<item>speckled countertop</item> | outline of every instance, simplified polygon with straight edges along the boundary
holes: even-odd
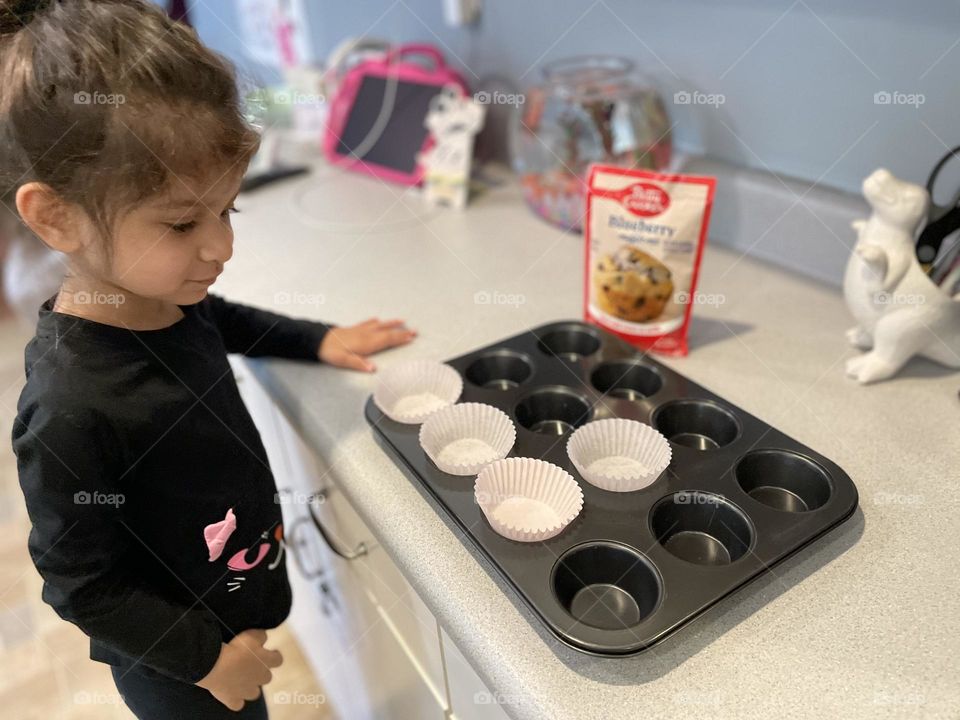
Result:
[[[574,652],[547,634],[530,614],[378,446],[361,410],[377,378],[326,367],[274,360],[252,362],[256,373],[313,449],[326,459],[346,495],[456,643],[517,720],[699,717],[722,718],[960,718],[960,595],[955,547],[960,533],[960,441],[958,431],[960,376],[916,360],[893,382],[862,388],[844,376],[843,361],[853,355],[842,334],[851,323],[839,292],[713,246],[705,254],[699,290],[723,301],[695,308],[690,357],[665,363],[836,461],[859,487],[861,507],[844,526],[723,602],[665,642],[634,658],[605,659]],[[313,175],[241,198],[234,258],[214,290],[235,300],[346,325],[371,316],[404,318],[421,333],[416,343],[377,357],[380,367],[413,358],[448,359],[541,323],[580,316],[583,242],[547,226],[526,211],[513,184],[489,191],[465,212],[425,211],[416,196],[374,180],[319,166]]]

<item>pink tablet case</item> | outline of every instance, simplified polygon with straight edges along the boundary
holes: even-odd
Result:
[[[455,70],[447,66],[442,54],[435,47],[425,44],[404,44],[396,47],[383,58],[363,61],[347,72],[339,86],[331,105],[323,142],[324,153],[330,162],[344,168],[369,173],[386,180],[408,185],[416,185],[422,178],[424,171],[418,160],[412,173],[377,164],[365,159],[337,153],[337,148],[364,78],[371,77],[396,79],[401,83],[405,82],[437,86],[438,93],[444,85],[452,84],[460,87],[464,93],[468,93],[468,87],[462,76]],[[433,67],[429,69],[420,63],[407,61],[402,58],[415,55],[425,56],[432,61]],[[419,153],[427,150],[434,144],[429,132]]]

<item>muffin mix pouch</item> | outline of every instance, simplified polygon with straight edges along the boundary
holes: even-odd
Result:
[[[613,166],[593,165],[589,173],[585,233],[585,266],[584,317],[586,321],[603,327],[638,347],[670,355],[687,355],[687,336],[698,272],[705,243],[716,182],[715,178],[634,170]]]

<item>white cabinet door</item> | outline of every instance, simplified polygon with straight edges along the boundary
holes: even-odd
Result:
[[[306,506],[288,503],[283,505],[284,522],[286,530],[287,566],[293,594],[293,603],[288,621],[325,695],[324,702],[343,720],[349,717],[348,710],[357,694],[363,690],[356,685],[356,674],[352,665],[341,661],[351,646],[353,640],[344,616],[350,611],[349,602],[342,592],[335,575],[331,572],[332,558],[324,542],[317,532]],[[301,698],[291,697],[288,702],[300,702]]]
[[[376,602],[385,622],[403,647],[441,705],[447,707],[447,701],[438,622],[417,594],[402,576],[381,546],[377,545],[371,548],[369,555],[363,558],[357,569],[368,594]]]
[[[288,567],[295,599],[289,621],[336,715],[342,720],[445,720],[447,707],[437,623],[424,606],[416,617],[398,612],[413,605],[409,596],[401,604],[391,602],[394,618],[381,606],[363,578],[369,555],[347,560],[365,542],[365,551],[385,555],[335,484],[330,473],[303,442],[240,359],[238,361],[239,387],[267,450],[283,506],[289,557]],[[418,634],[406,631],[413,638],[408,646],[398,626],[415,628]],[[394,586],[402,589],[405,584],[393,579]]]
[[[326,465],[306,445],[279,410],[277,416],[278,434],[284,443],[283,454],[290,467],[291,502],[310,492],[319,492],[321,497],[314,509],[334,543],[348,554],[357,550],[361,543],[367,552],[355,560],[337,562],[350,570],[352,579],[360,581],[373,602],[377,605],[385,623],[408,655],[416,670],[442,706],[446,707],[446,695],[438,625],[436,620],[344,496],[338,486],[336,470]]]
[[[355,698],[365,690],[358,682],[356,669],[341,659],[349,654],[353,639],[344,616],[351,611],[333,568],[333,555],[316,529],[310,515],[303,468],[294,464],[287,449],[287,438],[283,437],[285,422],[275,405],[241,357],[231,355],[230,359],[241,395],[261,436],[277,486],[283,513],[287,568],[293,595],[293,603],[288,621],[312,670],[324,692],[324,703],[342,720],[350,720],[349,710]],[[286,698],[270,697],[272,703],[316,702],[318,698],[291,696]]]
[[[351,609],[348,622],[353,641],[350,650],[352,656],[344,660],[361,669],[363,673],[355,679],[362,690],[358,694],[358,703],[349,710],[355,714],[344,713],[344,720],[441,720],[445,719],[446,703],[438,698],[412,663],[408,654],[397,640],[381,608],[371,601],[359,584],[354,584]]]
[[[396,566],[334,484],[332,485],[323,511],[335,519],[337,527],[343,528],[343,538],[352,545],[362,538],[368,552],[350,565],[368,595],[377,606],[387,626],[410,657],[411,661],[442,705],[447,706],[438,623]]]
[[[439,699],[412,662],[410,657],[395,636],[382,610],[371,598],[357,575],[354,565],[358,560],[348,560],[332,553],[328,544],[320,554],[325,564],[324,579],[330,590],[323,595],[331,604],[322,610],[329,614],[330,623],[336,627],[337,641],[334,652],[325,654],[318,668],[318,675],[324,686],[344,671],[349,675],[350,697],[336,702],[336,709],[343,720],[406,720],[410,718],[442,720],[446,707],[444,696]],[[344,531],[337,524],[335,514],[330,512],[332,504],[329,500],[314,508],[316,522],[322,525],[329,541],[338,544],[344,542]],[[313,536],[318,543],[327,543],[313,519],[303,531],[304,536]],[[300,557],[300,526],[295,526],[290,543]],[[306,648],[323,639],[298,636]],[[309,560],[299,563],[307,566]]]
[[[437,622],[338,488],[335,470],[325,466],[304,443],[240,359],[236,366],[241,393],[261,434],[281,494],[290,555],[288,565],[295,598],[289,621],[334,711],[341,720],[507,720],[510,698],[491,692]],[[332,548],[348,556],[362,548],[364,552],[348,561]],[[326,539],[318,529],[317,523],[325,530]]]
[[[512,699],[499,693],[493,693],[486,685],[447,634],[441,629],[441,636],[448,681],[451,718],[458,720],[510,720],[506,710]]]
[[[338,556],[331,561],[337,584],[349,608],[343,619],[350,644],[349,655],[342,660],[357,670],[355,683],[361,690],[344,720],[406,720],[410,718],[443,718],[447,706],[442,677],[442,667],[436,621],[431,616],[425,621],[433,630],[433,647],[429,662],[423,662],[411,652],[391,615],[368,590],[363,575],[371,553],[384,553],[333,482],[325,489],[323,502],[314,506],[315,517],[332,543],[348,556],[362,547],[366,551],[351,560]],[[416,627],[421,645],[429,644],[429,634],[418,621]],[[396,605],[392,603],[391,608],[398,616]],[[431,667],[431,673],[425,671],[425,664]]]

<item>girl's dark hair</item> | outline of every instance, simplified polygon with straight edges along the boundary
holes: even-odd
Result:
[[[169,19],[160,7],[142,0],[0,0],[0,197],[9,208],[18,187],[33,180],[46,184],[64,200],[83,207],[106,237],[119,214],[147,198],[174,188],[183,179],[215,181],[233,169],[243,170],[258,147],[259,136],[243,117],[233,65],[203,45],[191,28]]]

